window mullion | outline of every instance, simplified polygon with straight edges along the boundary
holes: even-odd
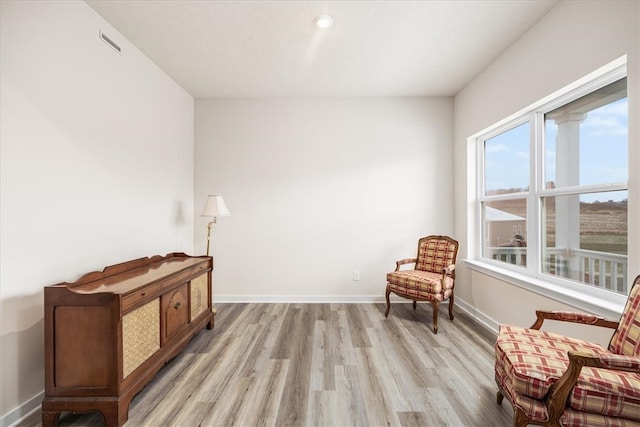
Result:
[[[482,256],[483,252],[483,246],[485,243],[484,237],[486,233],[483,216],[483,205],[485,198],[485,181],[484,177],[485,173],[484,144],[484,139],[478,139],[476,148],[477,150],[477,161],[476,165],[477,175],[477,188],[478,202],[476,205],[476,230],[480,233],[480,237],[476,239],[475,252],[477,256]]]
[[[543,163],[540,159],[540,154],[542,149],[541,138],[544,133],[539,114],[534,112],[527,115],[530,123],[530,189],[527,199],[527,232],[528,236],[527,257],[527,269],[534,277],[538,275],[540,270],[540,253],[541,241],[540,200],[538,196],[539,189],[545,187],[540,183],[544,179],[542,171]]]

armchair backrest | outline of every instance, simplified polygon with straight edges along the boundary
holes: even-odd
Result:
[[[442,269],[450,265],[455,264],[458,250],[458,241],[447,236],[431,235],[420,239],[418,245],[418,251],[415,269],[429,272],[442,273]]]
[[[631,356],[640,356],[640,275],[634,281],[617,329],[616,329],[609,345],[609,350],[616,354]]]

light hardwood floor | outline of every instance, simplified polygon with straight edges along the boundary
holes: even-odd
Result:
[[[498,407],[495,398],[497,389],[493,377],[493,337],[485,333],[461,312],[452,323],[445,314],[446,306],[441,308],[438,334],[434,335],[430,328],[432,311],[430,304],[420,303],[414,313],[411,304],[393,304],[388,318],[383,318],[384,304],[218,304],[214,330],[200,332],[182,353],[165,366],[151,383],[135,397],[130,407],[127,426],[466,426],[508,426],[512,424],[512,410],[506,400]],[[102,416],[92,413],[81,415],[66,414],[61,419],[60,426],[103,426]],[[18,425],[22,427],[40,426],[39,411]]]

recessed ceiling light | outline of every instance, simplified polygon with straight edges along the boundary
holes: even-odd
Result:
[[[314,21],[316,26],[320,28],[328,28],[332,26],[333,22],[333,20],[331,16],[327,15],[321,15],[317,17],[316,17]]]

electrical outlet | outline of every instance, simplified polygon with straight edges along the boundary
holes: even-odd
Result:
[[[359,281],[360,279],[360,272],[356,270],[357,271],[353,271],[353,281]]]

